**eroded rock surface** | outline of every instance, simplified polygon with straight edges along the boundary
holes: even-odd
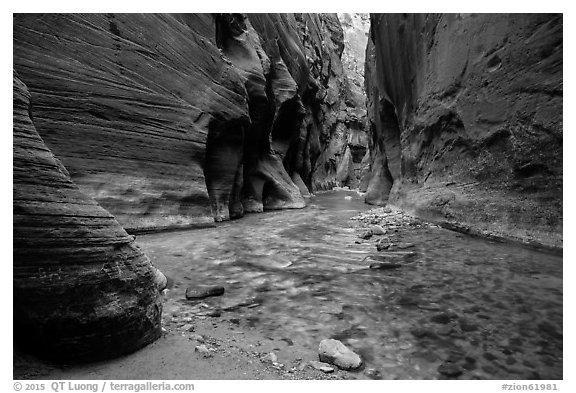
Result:
[[[484,231],[561,246],[562,230],[562,111],[563,81],[562,77],[563,19],[561,15],[545,14],[520,15],[409,14],[399,15],[372,14],[371,34],[366,53],[366,83],[370,123],[370,154],[371,170],[366,198],[367,202],[382,205],[389,201],[429,218],[465,223]]]
[[[14,73],[13,92],[13,236],[14,333],[16,343],[52,360],[65,361],[83,361],[116,356],[133,351],[157,339],[160,335],[161,306],[159,295],[163,275],[156,270],[143,252],[135,245],[133,236],[128,235],[111,214],[80,190],[71,180],[65,168],[46,146],[36,130],[34,113],[30,105],[30,95],[22,81]]]
[[[93,14],[16,14],[14,18],[14,66],[32,93],[36,128],[46,144],[63,163],[81,189],[108,210],[129,230],[203,224],[240,217],[247,212],[306,206],[302,194],[343,184],[350,176],[351,162],[359,159],[348,146],[361,144],[358,137],[349,137],[350,119],[338,115],[345,106],[346,84],[340,57],[344,48],[342,28],[335,14],[163,14],[159,15]]]

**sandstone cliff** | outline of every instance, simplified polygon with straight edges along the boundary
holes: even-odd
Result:
[[[153,341],[160,336],[161,305],[156,284],[157,271],[115,219],[91,198],[82,193],[70,179],[67,171],[46,146],[36,131],[33,112],[30,106],[30,95],[21,80],[14,73],[13,92],[13,172],[13,247],[14,332],[16,342],[43,356],[60,361],[82,361],[115,356],[135,350]]]
[[[335,14],[176,14],[172,15],[80,14],[27,14],[14,16],[14,66],[31,91],[36,128],[48,146],[63,163],[80,189],[113,214],[125,228],[134,229],[203,224],[266,209],[304,207],[307,192],[342,184],[345,170],[338,171],[345,154],[341,143],[335,151],[329,147],[338,139],[347,139],[345,120],[338,117],[345,98],[345,84],[340,56],[343,49],[342,30]]]
[[[477,230],[561,246],[562,230],[562,98],[563,94],[562,63],[562,15],[511,15],[431,15],[427,14],[389,15],[373,14],[371,18],[371,39],[367,47],[366,80],[370,129],[371,176],[366,201],[381,205],[388,201],[429,217],[473,227]]]

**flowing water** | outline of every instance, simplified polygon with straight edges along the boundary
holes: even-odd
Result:
[[[204,304],[222,311],[220,318],[237,321],[266,335],[281,337],[315,350],[321,339],[335,337],[360,354],[372,378],[425,379],[461,374],[458,378],[517,379],[562,379],[563,346],[562,325],[562,257],[508,244],[470,237],[416,221],[405,221],[387,228],[395,241],[413,242],[412,257],[401,268],[390,270],[373,270],[368,268],[373,259],[388,252],[376,250],[377,237],[358,243],[359,222],[350,219],[369,208],[355,192],[338,191],[319,194],[313,197],[305,209],[249,215],[240,220],[222,223],[212,228],[138,236],[138,242],[150,258],[170,279],[170,299],[183,299],[186,287],[206,284],[223,285],[226,291],[224,296],[205,299]]]

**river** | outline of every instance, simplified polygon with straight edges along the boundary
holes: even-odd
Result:
[[[415,221],[406,220],[388,228],[394,239],[414,244],[409,262],[395,270],[373,270],[368,268],[372,257],[386,254],[375,249],[376,235],[372,239],[359,241],[359,222],[349,219],[370,208],[356,192],[336,191],[314,195],[305,209],[276,211],[249,215],[240,220],[225,222],[211,228],[159,233],[138,236],[138,242],[153,262],[169,279],[168,299],[186,308],[192,304],[184,299],[185,289],[190,286],[209,284],[225,286],[224,296],[204,299],[202,306],[216,311],[218,317],[259,332],[264,336],[280,337],[315,351],[321,339],[335,337],[360,354],[373,378],[420,379],[444,378],[437,368],[455,367],[464,379],[562,379],[563,324],[562,257],[511,244],[472,237]]]

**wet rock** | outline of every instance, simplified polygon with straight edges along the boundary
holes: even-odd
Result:
[[[220,310],[216,309],[215,310],[211,310],[206,313],[205,315],[211,317],[220,317],[222,313],[221,312]]]
[[[562,339],[563,335],[562,333],[558,332],[556,328],[550,323],[546,321],[545,321],[538,324],[538,328],[542,333],[551,337],[555,339]]]
[[[330,364],[318,361],[310,361],[308,364],[313,368],[317,370],[321,371],[325,373],[330,373],[334,372],[334,369]]]
[[[449,325],[444,325],[437,330],[438,334],[441,335],[445,336],[450,335],[453,331],[453,327]]]
[[[462,368],[456,364],[452,362],[444,362],[438,367],[438,371],[439,373],[448,377],[456,377],[462,374],[463,372]]]
[[[398,268],[402,267],[402,265],[397,263],[387,262],[374,262],[369,265],[369,268],[373,270],[389,270]]]
[[[391,247],[391,243],[387,240],[383,239],[379,241],[378,242],[376,245],[377,251],[382,251],[387,250]]]
[[[410,332],[413,335],[417,338],[437,338],[437,334],[431,329],[423,327],[416,327],[418,328],[411,329]]]
[[[499,358],[492,353],[490,352],[486,352],[482,355],[486,360],[493,361],[497,359]]]
[[[365,375],[371,379],[376,380],[381,380],[382,378],[381,371],[373,368],[370,368],[365,371]]]
[[[271,352],[262,357],[262,361],[271,363],[273,364],[278,362],[277,355],[273,352]]]
[[[190,335],[189,338],[190,340],[194,340],[200,343],[204,343],[205,342],[205,338],[202,335],[194,333],[195,334]]]
[[[384,235],[388,232],[381,226],[379,225],[375,225],[371,227],[371,231],[373,235]]]
[[[200,286],[188,287],[186,290],[186,299],[190,300],[201,299],[214,296],[219,296],[223,295],[225,291],[224,287],[220,286],[208,286],[198,285]]]
[[[455,318],[453,314],[447,313],[440,313],[432,316],[430,319],[432,322],[442,324],[448,324],[451,320]]]
[[[462,368],[468,371],[471,371],[476,369],[477,367],[477,363],[476,359],[468,356],[467,355],[464,359],[464,363],[462,366]]]
[[[465,319],[461,319],[459,322],[460,328],[461,328],[463,332],[470,332],[478,330],[478,326],[470,321]]]
[[[154,273],[154,281],[159,291],[166,289],[168,280],[167,279],[165,275],[158,269],[157,268],[153,267]]]
[[[204,345],[200,345],[195,347],[195,352],[197,352],[201,354],[204,358],[209,358],[213,356],[212,352]]]
[[[358,237],[365,240],[370,239],[373,235],[373,234],[371,230],[367,230],[359,234]]]
[[[319,347],[319,361],[326,362],[335,365],[344,370],[353,370],[358,368],[363,364],[360,356],[355,353],[338,340],[330,339],[321,340]]]

